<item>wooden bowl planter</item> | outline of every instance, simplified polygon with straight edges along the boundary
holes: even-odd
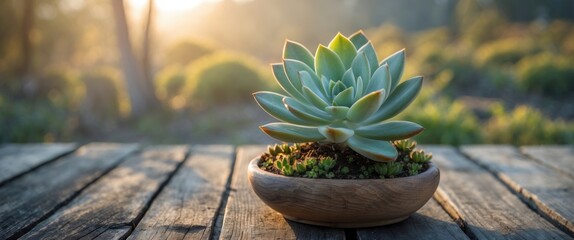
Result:
[[[430,162],[430,168],[424,172],[414,176],[389,179],[359,179],[355,180],[343,179],[315,179],[283,176],[265,171],[258,167],[259,157],[251,161],[248,167],[248,178],[253,190],[269,207],[282,214],[286,218],[298,222],[323,226],[349,228],[381,226],[403,221],[423,206],[432,196],[438,186],[440,177],[439,170],[434,164]]]

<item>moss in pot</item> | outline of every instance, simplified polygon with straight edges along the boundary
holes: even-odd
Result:
[[[276,79],[287,95],[270,92],[258,92],[253,95],[262,109],[282,122],[270,123],[259,127],[268,135],[281,141],[295,143],[270,146],[268,151],[252,161],[248,169],[249,180],[254,191],[266,204],[289,219],[300,222],[333,227],[369,227],[389,224],[401,221],[422,207],[430,198],[438,186],[439,170],[430,161],[432,156],[421,150],[415,150],[416,143],[407,139],[423,131],[423,127],[415,123],[390,119],[406,108],[414,99],[422,87],[422,77],[418,76],[401,82],[406,54],[401,50],[379,62],[372,44],[360,30],[348,38],[338,33],[327,47],[320,44],[314,56],[300,43],[286,41],[283,54],[283,63],[273,64],[272,68]]]

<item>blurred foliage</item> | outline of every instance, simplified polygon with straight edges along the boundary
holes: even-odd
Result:
[[[405,114],[401,116],[401,119],[418,123],[426,128],[421,134],[417,135],[414,139],[422,143],[459,145],[464,144],[478,143],[482,141],[481,130],[478,120],[471,111],[468,110],[463,103],[456,101],[450,101],[446,99],[426,101],[424,103],[410,107]]]
[[[574,93],[574,58],[569,59],[565,57],[552,55],[553,54],[543,53],[538,55],[530,56],[521,60],[517,66],[517,73],[520,86],[526,90],[539,92],[549,96],[565,96],[565,95]]]
[[[118,121],[122,116],[126,116],[129,111],[129,103],[125,88],[120,78],[119,72],[113,68],[100,68],[85,72],[82,76],[82,80],[86,87],[86,93],[83,99],[81,110],[81,123],[88,131],[101,128],[110,128],[116,125]]]
[[[508,143],[518,145],[547,144],[574,144],[574,123],[567,123],[561,120],[553,121],[545,117],[538,111],[528,106],[519,106],[509,113],[505,112],[504,107],[496,104],[493,108],[493,116],[486,124],[485,133],[486,131],[486,141],[490,143]]]
[[[223,52],[218,54],[209,55],[199,59],[189,66],[189,79],[185,91],[186,97],[194,104],[199,104],[202,106],[212,106],[251,101],[252,97],[251,94],[256,91],[268,89],[272,81],[270,75],[263,72],[265,70],[258,61],[249,57],[239,54],[227,53]]]
[[[170,25],[158,23],[153,49],[165,49],[165,52],[152,52],[156,92],[164,108],[131,122],[123,122],[131,106],[119,70],[119,57],[115,48],[114,25],[108,0],[77,1],[61,0],[35,1],[36,14],[30,35],[32,43],[33,96],[22,96],[21,89],[25,87],[19,74],[19,65],[22,61],[21,30],[23,0],[0,1],[0,134],[0,142],[63,141],[74,139],[85,128],[96,130],[129,128],[153,138],[173,142],[188,140],[177,128],[177,116],[187,119],[197,113],[204,115],[193,122],[191,133],[204,138],[228,136],[242,143],[251,141],[243,133],[258,131],[249,127],[237,132],[235,111],[242,111],[240,104],[252,104],[251,92],[279,87],[272,79],[270,68],[260,62],[281,61],[280,51],[286,37],[309,45],[324,44],[336,32],[347,34],[363,28],[382,57],[406,47],[408,56],[405,76],[425,75],[425,85],[419,99],[399,118],[418,122],[427,129],[416,139],[425,143],[461,144],[472,143],[507,143],[514,144],[573,143],[573,114],[568,112],[568,101],[573,101],[574,83],[574,1],[514,0],[499,1],[455,0],[430,1],[402,0],[376,1],[321,0],[313,1],[294,0],[214,1],[180,16],[168,16],[178,21]],[[458,98],[462,96],[488,98],[510,107],[522,104],[532,104],[537,106],[519,106],[508,112],[499,104],[485,115]],[[564,112],[553,113],[543,106],[548,101],[562,103]],[[241,124],[247,126],[253,113],[241,113]],[[130,31],[136,37],[140,32],[138,22],[133,20]],[[160,126],[174,127],[168,135]],[[136,49],[141,44],[138,38],[133,38]],[[221,109],[226,109],[214,115],[210,112]],[[564,116],[566,120],[554,120]]]
[[[70,136],[76,125],[73,119],[68,118],[68,113],[66,109],[49,101],[38,100],[28,101],[14,101],[0,96],[0,133],[0,143],[5,142],[52,142],[58,139],[64,139]]]
[[[166,65],[177,65],[184,66],[204,56],[212,53],[216,51],[216,47],[210,43],[193,39],[187,39],[176,43],[167,50],[166,56],[164,61]]]
[[[475,57],[478,66],[487,67],[499,67],[506,64],[514,64],[524,57],[537,52],[537,50],[534,45],[527,39],[515,37],[517,38],[509,38],[492,41],[481,45],[477,50]]]
[[[182,95],[183,95],[183,90],[188,80],[188,76],[184,71],[184,67],[177,65],[168,65],[159,71],[156,76],[155,82],[156,94],[163,105],[173,109],[181,109],[185,104],[185,100]]]

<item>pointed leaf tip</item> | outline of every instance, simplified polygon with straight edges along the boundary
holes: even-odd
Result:
[[[369,40],[361,29],[350,36],[349,38],[351,41],[355,46],[358,49],[367,44]]]
[[[270,123],[259,127],[261,130],[268,135],[276,139],[287,142],[309,142],[318,141],[326,138],[321,134],[319,132],[316,127],[308,127],[291,124],[285,123]]]
[[[420,125],[412,122],[404,121],[389,121],[367,126],[360,127],[355,130],[356,134],[363,137],[371,139],[391,141],[404,139],[412,137],[418,134],[425,129]]]
[[[420,91],[422,85],[422,81],[423,77],[417,76],[405,81],[399,85],[385,101],[384,105],[365,122],[370,123],[377,123],[383,121],[392,117],[396,115],[405,109],[416,97]]]
[[[405,62],[405,50],[404,48],[400,50],[389,56],[382,61],[381,64],[387,63],[389,65],[389,69],[391,77],[391,92],[395,90],[398,85],[403,74]]]
[[[328,48],[320,44],[316,51],[315,62],[315,70],[318,76],[324,76],[330,80],[341,80],[343,73],[344,75],[345,68],[343,63],[339,57],[335,52]]]
[[[368,94],[358,100],[352,105],[347,114],[347,119],[354,122],[360,122],[366,119],[379,109],[383,102],[385,94],[385,90],[379,90]]]
[[[304,63],[312,69],[314,70],[314,57],[310,51],[301,44],[297,42],[286,40],[284,47],[283,54],[283,59],[292,59],[300,61]]]
[[[351,64],[357,53],[357,51],[355,47],[352,42],[340,33],[338,33],[332,40],[327,47],[337,54],[343,63],[346,69],[350,68]]]

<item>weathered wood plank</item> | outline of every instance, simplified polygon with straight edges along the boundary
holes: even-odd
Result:
[[[70,155],[39,168],[32,174],[27,174],[4,185],[0,189],[0,235],[0,239],[17,237],[23,234],[75,196],[83,188],[117,165],[123,158],[137,149],[135,145],[93,143],[80,148]]]
[[[358,239],[394,239],[398,240],[425,239],[469,239],[462,230],[442,208],[434,199],[432,199],[416,213],[409,217],[409,219],[399,223],[381,227],[360,229],[357,230],[357,235]]]
[[[72,151],[76,148],[76,144],[70,143],[48,143],[44,144],[5,144],[0,147],[0,172],[0,185],[9,180],[14,178],[39,166]]]
[[[547,165],[564,174],[574,178],[574,147],[571,145],[553,146],[526,146],[519,148],[523,153],[540,162]]]
[[[190,156],[154,201],[145,215],[128,239],[209,239],[213,229],[214,222],[218,214],[218,210],[231,172],[233,153],[233,147],[228,145],[193,146]]]
[[[543,218],[531,210],[515,195],[511,192],[491,174],[466,158],[452,147],[426,146],[426,150],[433,153],[433,161],[438,164],[441,171],[441,181],[435,197],[440,204],[444,207],[455,220],[461,222],[467,233],[471,238],[486,239],[571,239],[568,235],[558,229]]]
[[[491,145],[480,145],[478,146],[464,146],[460,149],[473,160],[495,174],[503,182],[510,188],[520,195],[525,202],[545,216],[551,219],[553,223],[558,225],[562,230],[566,230],[571,236],[574,236],[574,179],[556,172],[551,168],[530,159],[520,154],[516,148],[511,146]]]
[[[154,146],[145,149],[137,155],[133,155],[95,183],[86,188],[82,193],[66,206],[60,209],[49,218],[39,224],[20,239],[51,239],[74,238],[93,238],[106,236],[106,240],[113,236],[123,236],[133,229],[129,226],[137,224],[153,197],[170,175],[184,159],[188,150],[188,146]]]
[[[325,228],[302,224],[286,220],[282,216],[265,205],[255,194],[250,187],[247,178],[247,167],[249,162],[260,154],[265,150],[265,146],[243,146],[238,149],[232,182],[230,195],[227,204],[220,237],[222,239],[330,239],[345,239],[345,232],[340,229]]]

